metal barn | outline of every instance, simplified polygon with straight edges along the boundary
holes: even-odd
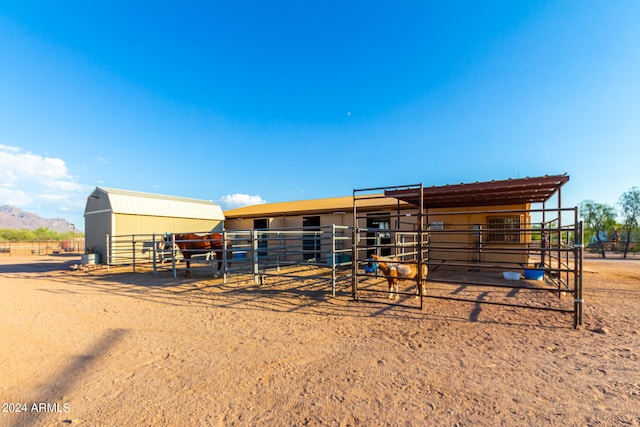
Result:
[[[98,187],[88,196],[84,214],[85,220],[85,243],[87,252],[95,252],[98,258],[103,262],[110,257],[107,241],[108,236],[161,234],[167,232],[177,233],[184,232],[219,231],[223,229],[225,217],[220,206],[210,201],[102,187]]]

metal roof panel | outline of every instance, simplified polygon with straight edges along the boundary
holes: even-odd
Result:
[[[242,218],[273,217],[287,215],[299,215],[307,213],[331,213],[340,211],[349,212],[353,211],[353,196],[342,196],[344,197],[327,198],[308,200],[261,204],[248,206],[225,211],[226,218]],[[368,200],[363,200],[358,203],[358,209],[363,209],[369,211],[392,208],[397,206],[397,202],[383,197],[383,194],[378,194],[376,198],[372,198]]]
[[[423,203],[425,208],[439,208],[481,206],[503,205],[529,203],[540,203],[548,201],[570,178],[567,174],[561,175],[528,178],[523,178],[484,182],[428,187],[423,188]],[[419,189],[385,191],[386,196],[396,198],[420,206],[420,193]]]
[[[220,206],[210,201],[148,193],[102,187],[97,187],[91,197],[95,197],[98,190],[107,196],[113,213],[137,215],[142,215],[198,219],[225,220],[225,217]]]

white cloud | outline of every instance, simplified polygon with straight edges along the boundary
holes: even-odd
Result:
[[[55,185],[55,183],[69,181],[71,178],[68,173],[66,166],[63,160],[55,158],[45,157],[28,153],[22,153],[13,149],[16,147],[9,147],[1,146],[0,151],[0,174],[3,179],[5,188],[14,188],[17,184],[32,183],[36,183],[42,185]]]
[[[10,205],[18,207],[28,205],[31,201],[31,197],[23,192],[18,190],[12,190],[0,185],[0,205]]]
[[[266,203],[266,201],[259,196],[255,195],[254,196],[245,194],[235,193],[236,194],[226,195],[221,197],[220,201],[224,208],[231,209],[246,206]]]
[[[87,195],[93,188],[76,182],[62,159],[24,152],[20,148],[0,144],[0,205],[7,204],[33,211],[62,212],[82,212]]]
[[[11,151],[16,152],[20,151],[20,149],[19,147],[11,146],[6,146],[2,144],[0,144],[0,150],[5,151]]]

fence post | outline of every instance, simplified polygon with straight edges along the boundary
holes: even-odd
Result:
[[[155,233],[153,233],[152,238],[152,246],[153,244],[152,253],[153,260],[152,262],[153,266],[153,270],[154,276],[157,276],[157,260],[156,262],[157,253],[155,235]]]
[[[254,283],[259,286],[258,267],[259,258],[258,243],[258,234],[260,233],[255,230],[250,230],[251,247],[252,255],[252,270],[254,277]]]
[[[228,258],[227,247],[227,241],[226,237],[227,235],[227,231],[223,229],[222,234],[222,245],[223,254],[222,252],[223,257],[222,262],[223,260],[222,266],[223,284],[227,284],[227,263],[229,256]]]
[[[353,219],[352,242],[352,297],[355,301],[357,298],[357,280],[358,256],[357,247],[358,225],[357,210],[356,195],[356,191],[354,188],[353,193]]]
[[[173,275],[175,279],[177,276],[176,267],[175,256],[176,258],[175,243],[175,236],[173,233],[171,236],[171,247],[172,261],[172,265]]]
[[[135,235],[132,235],[132,255],[133,271],[135,274],[136,270],[136,246]]]
[[[336,225],[332,223],[331,246],[331,255],[332,263],[331,267],[332,277],[332,296],[335,297],[336,295]]]
[[[583,302],[584,304],[583,295],[583,252],[584,248],[583,241],[583,221],[579,221],[577,224],[576,231],[577,236],[574,236],[575,241],[574,266],[575,295],[574,300],[574,329],[583,324]],[[578,216],[576,208],[576,219]]]
[[[285,241],[284,245],[281,245],[281,234],[280,232],[276,232],[277,239],[277,243],[276,248],[277,246],[276,257],[276,271],[280,273],[280,267],[281,251],[284,250],[284,255],[285,259],[288,256],[287,251],[287,245]],[[285,234],[285,238],[286,240],[286,236]]]
[[[110,265],[112,261],[111,256],[111,237],[108,233],[106,236],[106,257],[105,255],[107,267],[107,271],[110,271]]]

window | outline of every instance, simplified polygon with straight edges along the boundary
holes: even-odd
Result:
[[[503,217],[488,217],[487,242],[490,243],[520,243],[520,216],[505,216]]]
[[[318,260],[320,256],[321,245],[320,228],[320,216],[315,216],[311,217],[303,217],[303,227],[305,231],[303,238],[303,256],[304,260],[309,260],[313,259]]]
[[[268,240],[267,233],[259,233],[258,248],[258,256],[263,257],[267,256]],[[268,230],[268,219],[254,219],[254,230]]]
[[[445,222],[443,221],[432,221],[430,225],[430,229],[433,230],[444,230],[445,228]]]
[[[389,246],[391,245],[390,222],[390,214],[372,214],[367,216],[367,229],[369,230],[367,234],[367,245],[375,248],[371,252],[378,255],[385,256],[391,255],[391,249]],[[374,231],[376,229],[381,231]]]

